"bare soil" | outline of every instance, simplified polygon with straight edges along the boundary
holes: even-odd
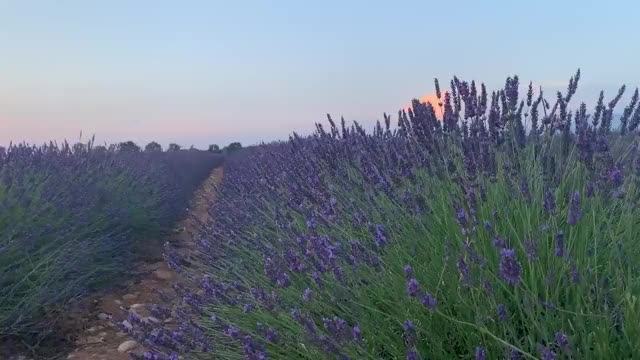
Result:
[[[130,280],[117,286],[102,294],[94,296],[82,302],[67,314],[68,322],[66,338],[71,337],[72,350],[59,358],[79,360],[130,360],[129,352],[141,353],[146,350],[141,344],[126,341],[135,341],[116,326],[126,319],[129,311],[133,311],[144,317],[150,316],[146,305],[155,304],[162,304],[160,293],[173,295],[173,285],[186,281],[168,267],[162,257],[163,247],[154,246],[144,250],[147,260],[134,266],[133,275]],[[210,215],[208,210],[215,199],[215,188],[222,178],[224,170],[220,167],[212,172],[195,194],[188,214],[183,221],[178,224],[170,236],[166,239],[172,246],[183,252],[188,251],[194,246],[193,237],[209,219]],[[29,359],[29,357],[21,356],[13,359]]]

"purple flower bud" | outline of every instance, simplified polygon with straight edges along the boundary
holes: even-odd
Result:
[[[404,333],[407,343],[411,345],[414,345],[416,340],[416,332],[415,328],[413,324],[410,320],[405,320],[404,325]]]
[[[268,328],[266,332],[266,337],[265,335],[266,340],[272,343],[277,343],[279,339],[279,335],[277,331],[276,330],[272,328]]]
[[[521,268],[520,262],[517,259],[514,249],[502,249],[500,253],[501,256],[499,265],[501,278],[508,284],[512,286],[516,285],[520,282]]]
[[[475,359],[478,360],[485,360],[486,358],[486,350],[482,347],[476,347],[475,352]]]
[[[407,354],[407,360],[417,360],[419,359],[418,355],[416,351],[412,349],[413,350],[409,350],[409,352]]]
[[[553,193],[551,190],[547,190],[545,193],[543,204],[544,209],[546,213],[551,214],[554,212],[556,204],[555,203],[555,198]]]
[[[582,216],[580,208],[580,194],[577,190],[576,192],[574,192],[571,199],[570,206],[568,214],[568,224],[571,225],[576,225]]]
[[[412,268],[410,265],[405,265],[404,269],[404,273],[407,279],[409,279],[413,277],[413,273]]]
[[[352,329],[352,336],[354,341],[358,343],[362,342],[361,331],[358,325],[355,325]]]
[[[565,255],[564,242],[564,235],[563,231],[559,231],[556,235],[556,246],[554,250],[554,255],[557,257],[564,257]]]
[[[493,242],[493,246],[497,248],[498,249],[502,249],[506,247],[506,241],[505,239],[500,237],[496,237]]]
[[[306,288],[303,293],[302,297],[305,302],[310,302],[312,299],[312,291],[310,288]]]
[[[521,353],[518,351],[514,349],[512,349],[510,350],[509,359],[512,360],[520,360],[521,358]]]
[[[457,268],[460,274],[461,282],[462,280],[463,285],[468,286],[470,286],[471,282],[470,274],[470,270],[466,262],[463,257],[459,257],[457,261]]]
[[[431,310],[435,309],[437,303],[436,299],[432,295],[427,292],[425,292],[420,296],[420,300],[421,304]]]
[[[622,170],[618,166],[614,166],[608,170],[607,175],[608,181],[615,187],[622,185],[624,181],[624,178]]]
[[[540,359],[543,360],[555,360],[557,356],[555,352],[554,352],[548,347],[543,347],[540,352]]]
[[[383,227],[381,224],[377,224],[376,227],[376,236],[375,240],[376,244],[378,247],[382,247],[387,244],[387,240],[386,235]]]
[[[406,286],[407,295],[410,297],[416,297],[419,291],[419,285],[418,281],[414,278],[412,278],[407,281]]]
[[[293,309],[291,312],[292,317],[298,321],[300,321],[302,318],[302,316],[299,310],[297,309]]]
[[[537,243],[535,240],[531,239],[526,239],[528,240],[525,240],[523,245],[524,245],[526,255],[528,260],[531,261],[537,259]]]
[[[556,332],[555,337],[555,341],[556,345],[564,351],[567,352],[569,347],[569,340],[567,335],[561,332]]]
[[[573,283],[577,283],[576,284],[580,282],[580,274],[576,264],[574,263],[571,264],[570,275],[571,279]]]
[[[499,304],[496,310],[498,318],[501,321],[505,321],[507,318],[507,310],[505,305],[503,304]]]

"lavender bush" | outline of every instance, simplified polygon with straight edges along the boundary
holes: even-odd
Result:
[[[390,115],[369,134],[358,124],[337,124],[329,117],[329,129],[318,123],[315,134],[246,150],[228,161],[217,204],[211,210],[215,222],[204,227],[199,250],[189,267],[177,267],[197,285],[178,288],[185,306],[175,314],[182,321],[179,327],[132,329],[132,333],[158,350],[145,358],[167,359],[181,352],[194,358],[255,359],[418,359],[631,358],[640,351],[639,215],[640,155],[637,136],[640,119],[637,91],[623,115],[620,131],[611,131],[614,111],[625,87],[607,104],[602,97],[591,115],[584,104],[569,106],[580,77],[579,71],[570,81],[566,93],[557,93],[551,103],[531,86],[521,100],[518,76],[507,79],[504,89],[489,93],[484,86],[454,78],[445,92],[436,81],[439,104],[424,104],[414,99],[411,110],[399,112],[397,126],[392,128]],[[443,120],[436,119],[434,107],[443,109]]]
[[[38,147],[21,144],[0,150],[0,337],[17,336],[29,341],[56,329],[50,325],[56,322],[58,313],[70,302],[88,293],[113,282],[139,257],[141,251],[135,251],[144,243],[158,238],[183,212],[194,189],[222,159],[205,151],[157,152],[142,152],[121,147],[94,147],[92,143],[70,146],[66,143],[61,146],[50,144]]]

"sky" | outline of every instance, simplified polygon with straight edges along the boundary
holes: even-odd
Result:
[[[434,92],[433,77],[446,84],[455,73],[460,79],[484,81],[491,90],[501,87],[506,77],[517,73],[523,83],[531,80],[552,97],[556,90],[563,90],[577,68],[582,70],[581,87],[575,99],[593,105],[601,88],[610,99],[622,83],[632,87],[640,85],[639,48],[637,41],[637,15],[640,11],[640,2],[632,1],[438,1],[302,1],[284,0],[276,1],[18,0],[0,0],[0,144],[16,141],[39,143],[52,139],[75,141],[95,135],[98,143],[131,140],[143,145],[150,141],[203,148],[212,143],[223,145],[236,141],[248,144],[287,138],[291,132],[310,133],[315,122],[324,122],[327,114],[372,126],[385,112],[394,114],[413,99]]]

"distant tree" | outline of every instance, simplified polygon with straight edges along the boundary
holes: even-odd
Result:
[[[125,151],[138,152],[140,151],[140,147],[132,141],[127,141],[125,142],[121,142],[118,146],[119,151]]]
[[[82,143],[78,142],[73,145],[73,152],[77,154],[81,153],[86,152],[88,148],[87,144]]]
[[[106,153],[108,150],[105,146],[101,145],[97,145],[92,148],[93,151],[99,153]]]
[[[148,152],[161,152],[162,150],[162,146],[156,142],[154,141],[152,142],[151,142],[145,146],[145,151]]]
[[[226,147],[226,150],[229,152],[233,152],[242,149],[242,146],[240,142],[234,142],[230,144]]]
[[[210,144],[208,150],[210,152],[216,153],[220,153],[221,151],[220,147],[216,144]]]
[[[169,143],[168,151],[177,151],[181,150],[181,146],[177,144],[173,143],[171,143],[170,145]]]

